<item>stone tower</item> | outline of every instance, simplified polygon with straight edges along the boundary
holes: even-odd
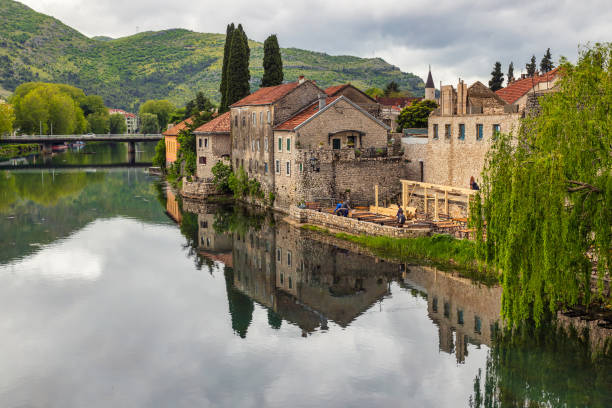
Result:
[[[429,67],[429,71],[425,87],[425,100],[436,100],[435,95],[435,87],[432,76],[431,71],[431,67]]]

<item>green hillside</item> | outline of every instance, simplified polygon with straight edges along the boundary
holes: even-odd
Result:
[[[21,82],[40,81],[66,83],[82,88],[87,92],[102,95],[107,105],[134,111],[140,103],[148,99],[168,98],[178,106],[194,97],[196,91],[200,90],[217,102],[225,34],[198,33],[182,29],[175,29],[156,32],[146,32],[119,39],[104,37],[89,38],[51,17],[34,11],[23,4],[10,0],[0,0],[0,13],[2,20],[0,27],[0,87],[12,92]],[[368,59],[349,56],[332,56],[327,54],[292,48],[282,49],[285,80],[293,80],[302,75],[314,80],[322,87],[349,82],[363,89],[374,86],[382,88],[393,79],[403,89],[421,97],[425,91],[422,79],[412,74],[403,72],[379,58]],[[263,43],[251,41],[251,91],[259,86],[262,75]]]

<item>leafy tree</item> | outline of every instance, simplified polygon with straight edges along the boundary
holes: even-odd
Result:
[[[496,91],[502,88],[502,86],[504,79],[503,77],[504,75],[501,70],[501,64],[499,61],[494,64],[494,68],[492,72],[491,73],[492,77],[490,81],[489,82],[489,87],[492,91]]]
[[[170,116],[169,123],[177,123],[191,116],[186,114],[186,107],[183,107],[178,109]]]
[[[228,107],[246,96],[250,94],[250,87],[249,58],[250,52],[246,35],[243,30],[242,26],[239,24],[233,34],[228,65],[227,86],[227,93],[226,100]]]
[[[552,61],[552,56],[550,50],[550,48],[547,48],[547,50],[545,54],[540,63],[540,69],[541,73],[546,73],[550,71],[554,68],[554,65]]]
[[[198,111],[199,112],[208,111],[212,111],[214,108],[214,106],[210,100],[206,97],[202,91],[198,91],[196,95],[195,104]]]
[[[13,107],[9,104],[5,103],[0,103],[0,135],[7,134],[11,133],[13,129],[13,124],[15,120],[15,116]]]
[[[400,132],[406,128],[426,128],[428,123],[428,118],[431,112],[438,107],[437,102],[430,100],[422,100],[405,107],[400,113],[397,121],[398,125],[398,131]]]
[[[274,86],[282,84],[283,80],[283,68],[281,55],[277,37],[276,35],[271,35],[264,41],[264,53],[263,64],[264,72],[261,84],[262,87]]]
[[[110,129],[110,119],[107,111],[107,114],[99,113],[95,113],[91,114],[87,117],[87,121],[89,124],[89,131],[96,134],[105,134],[109,133]]]
[[[120,114],[112,114],[109,119],[110,131],[111,134],[125,134],[127,131],[127,126],[126,121],[124,116]]]
[[[384,93],[385,96],[391,96],[391,94],[395,93],[399,93],[400,91],[399,85],[394,81],[390,82],[390,84],[389,82],[385,88]]]
[[[153,114],[157,115],[158,125],[158,129],[166,129],[168,123],[172,114],[176,109],[174,105],[167,100],[150,100],[141,105],[139,111],[139,115],[141,116],[146,113]]]
[[[144,113],[140,115],[140,125],[141,133],[148,134],[156,134],[160,132],[159,122],[156,114],[148,113]]]
[[[536,70],[537,69],[536,62],[536,58],[534,54],[531,58],[530,62],[527,64],[526,65],[527,76],[531,77],[535,76]]]
[[[218,161],[212,168],[211,170],[213,174],[213,182],[218,192],[223,193],[229,193],[231,190],[229,186],[229,178],[232,173],[232,166],[224,164],[222,161]]]
[[[155,154],[152,160],[153,165],[161,168],[165,168],[166,160],[166,149],[165,140],[162,138],[156,145],[155,150]]]
[[[79,99],[79,104],[83,112],[86,117],[94,113],[103,113],[107,111],[107,109],[102,98],[98,95],[89,95]]]
[[[222,76],[219,91],[221,95],[221,102],[219,112],[223,113],[229,110],[227,100],[227,96],[229,65],[229,59],[233,35],[235,28],[233,22],[227,26],[225,43],[224,46],[224,55],[222,69]]]
[[[514,76],[514,69],[513,62],[510,62],[508,69],[507,78],[507,83],[510,84],[515,79]]]
[[[576,67],[565,60],[561,64],[562,75],[558,83],[559,91],[539,98],[540,115],[525,118],[517,135],[500,135],[491,149],[484,171],[482,187],[472,207],[471,222],[479,231],[479,256],[500,271],[503,288],[502,314],[511,324],[532,319],[539,325],[546,311],[580,303],[588,306],[593,297],[603,297],[603,276],[612,269],[611,235],[612,215],[612,133],[610,129],[609,106],[612,93],[612,44],[606,43],[582,50]],[[590,281],[593,266],[589,254],[597,257],[598,288],[592,291]],[[486,221],[486,240],[482,239]]]
[[[378,98],[376,97],[381,97],[385,95],[383,90],[379,88],[374,87],[367,89],[365,92],[366,94],[374,99]]]

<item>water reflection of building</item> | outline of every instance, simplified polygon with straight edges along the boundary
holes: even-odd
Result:
[[[169,216],[176,222],[180,224],[182,220],[182,215],[180,210],[178,201],[175,193],[171,189],[167,189],[166,194],[167,201],[166,202],[166,211]]]
[[[281,222],[274,227],[264,226],[261,230],[234,234],[234,283],[237,288],[256,301],[269,308],[286,320],[299,325],[305,335],[319,328],[326,329],[329,319],[341,326],[345,327],[374,303],[388,293],[389,282],[399,273],[398,265],[387,263],[377,263],[374,258],[350,252],[327,244],[303,237],[302,230]]]
[[[501,287],[489,287],[430,267],[416,266],[407,266],[403,278],[404,284],[427,293],[428,315],[439,328],[439,344],[440,350],[450,353],[455,353],[459,363],[464,362],[467,355],[467,344],[473,344],[478,346],[482,344],[490,345],[500,315],[501,303]]]
[[[198,253],[210,259],[220,262],[229,267],[233,267],[232,246],[232,237],[231,233],[220,233],[215,231],[214,226],[214,222],[215,218],[214,214],[204,214],[200,213],[198,216]]]

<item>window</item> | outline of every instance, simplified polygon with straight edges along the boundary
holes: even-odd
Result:
[[[256,126],[256,112],[253,112],[252,115],[252,126]]]
[[[278,138],[278,150],[279,152],[282,151],[282,138]]]
[[[277,248],[277,260],[278,262],[282,262],[282,250],[281,248]]]
[[[284,277],[282,273],[280,275],[280,283],[283,284],[284,282]]]
[[[256,146],[256,150],[259,151],[260,151],[260,141],[261,140],[257,139]]]
[[[492,127],[492,135],[493,139],[496,139],[498,136],[500,132],[500,125],[498,124],[493,124]]]
[[[450,317],[450,304],[446,302],[444,304],[444,316],[448,318]]]
[[[479,316],[475,316],[474,328],[474,332],[480,334],[481,334],[482,324],[481,318]]]
[[[438,309],[438,298],[436,297],[434,297],[432,301],[432,311],[435,313],[437,313]]]
[[[208,147],[208,138],[205,138],[204,141],[204,147]]]
[[[255,167],[254,168],[255,172],[258,172],[258,162],[256,159],[255,163]]]
[[[268,172],[268,163],[266,162],[264,162],[264,173],[267,174]]]
[[[240,160],[236,159],[236,171],[239,167],[239,161]]]
[[[459,124],[459,140],[465,140],[465,124]]]
[[[244,116],[242,116],[242,127],[245,127],[246,125],[246,117]]]
[[[482,140],[483,138],[483,125],[481,124],[477,124],[476,127],[476,136],[477,140]]]
[[[234,124],[237,128],[238,124],[238,115],[235,115],[234,118]]]
[[[201,221],[200,223],[200,227],[203,228],[208,228],[208,222],[206,221]]]
[[[202,146],[202,139],[200,139],[202,138],[198,139],[198,144],[200,149]]]
[[[251,172],[252,170],[252,159],[249,159],[248,171]]]
[[[199,164],[206,164],[206,157],[202,156],[200,156],[199,159]]]
[[[438,126],[439,125],[435,124],[433,126],[433,139],[438,139]]]
[[[354,147],[355,145],[355,137],[354,135],[352,136],[348,136],[347,139],[347,143],[348,147]]]
[[[269,111],[267,111],[267,123],[271,123],[271,112]]]
[[[288,280],[289,284],[289,289],[292,289],[292,278],[290,275]]]
[[[266,138],[268,137],[264,138],[264,149],[267,153],[268,149],[268,138]]]
[[[291,140],[292,139],[288,138],[286,140],[286,148],[287,152],[290,152],[291,148]]]
[[[445,127],[445,136],[448,140],[451,136],[451,126],[450,124],[446,124]]]
[[[464,325],[464,315],[463,310],[459,309],[457,311],[457,324]]]
[[[341,148],[341,142],[339,138],[335,138],[333,139],[332,140],[332,148],[336,150]]]
[[[289,161],[287,162],[286,163],[286,174],[288,177],[291,173],[291,162]]]
[[[278,160],[276,160],[275,165],[275,172],[278,174],[280,174],[280,161]]]
[[[299,172],[302,173],[303,171],[303,163],[299,163]]]
[[[260,114],[260,125],[263,125],[263,111],[261,111]]]
[[[252,151],[255,151],[255,140],[252,140],[251,143],[251,147]]]
[[[292,255],[291,251],[287,251],[287,265],[290,266],[292,265]]]

